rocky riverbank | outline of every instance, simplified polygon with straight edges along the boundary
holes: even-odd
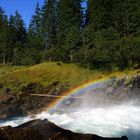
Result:
[[[75,133],[68,130],[65,130],[48,121],[47,119],[43,120],[37,120],[31,121],[14,128],[10,126],[5,127],[1,128],[0,129],[0,140],[127,140],[127,137],[124,136],[120,138],[104,138],[96,135],[90,134],[85,134]]]
[[[0,94],[0,107],[2,108],[0,111],[0,120],[5,120],[9,118],[21,116],[26,116],[30,114],[36,114],[42,112],[44,109],[46,107],[53,101],[57,98],[46,97],[36,96],[32,96],[32,94],[36,95],[37,94],[41,94],[59,96],[63,95],[63,92],[67,90],[69,87],[68,83],[63,84],[58,81],[59,82],[55,82],[50,85],[46,87],[39,83],[30,83],[27,85],[21,88],[21,90],[17,93],[13,93],[9,88],[3,87],[2,94]],[[87,135],[83,134],[74,133],[70,131],[60,128],[47,120],[34,120],[21,125],[17,127],[14,127],[8,126],[0,128],[0,139],[3,140],[25,140],[29,139],[36,140],[88,140],[103,140],[107,139],[118,140],[127,140],[127,138],[126,137],[118,138],[106,138],[100,137],[96,135],[86,134]],[[109,81],[105,83],[105,86],[98,87],[97,89],[94,89],[95,96],[113,101],[128,101],[135,100],[133,99],[139,100],[140,96],[140,76],[139,71],[137,74],[133,75],[127,75],[124,77],[118,79],[117,77],[110,77]],[[61,104],[62,109],[64,106],[69,108],[74,107],[75,105],[74,100],[68,104]],[[103,100],[100,101],[98,100],[94,102],[100,104]],[[96,91],[100,92],[102,94],[96,94]],[[90,102],[93,102],[92,98]],[[2,84],[1,87],[3,86]],[[77,99],[76,102],[77,104]]]
[[[114,105],[129,104],[138,105],[140,104],[139,99],[140,101],[140,74],[138,73],[134,75],[127,75],[123,77],[119,78],[118,78],[114,76],[112,77],[108,80],[91,85],[91,86],[89,89],[83,90],[74,96],[81,97],[77,99],[70,98],[72,97],[70,96],[62,101],[54,108],[53,107],[53,112],[62,113],[62,114],[68,112],[69,112],[80,109],[89,109],[101,107],[108,107]]]
[[[69,87],[68,83],[63,84],[58,81],[57,81],[46,87],[39,83],[30,83],[25,86],[22,87],[18,93],[13,93],[9,88],[3,87],[2,94],[0,94],[0,107],[2,108],[0,111],[0,120],[4,120],[12,117],[25,116],[32,114],[36,114],[41,112],[53,101],[58,97],[56,96],[61,96]],[[125,75],[127,76],[121,78],[111,77],[109,81],[105,83],[105,86],[98,87],[98,88],[88,92],[86,96],[89,95],[90,97],[90,92],[93,92],[95,98],[88,98],[88,103],[98,104],[98,105],[102,104],[106,104],[105,100],[118,101],[130,101],[136,99],[136,100],[140,98],[140,72],[136,73],[138,74],[132,75]],[[80,99],[71,101],[71,99],[67,100],[69,101],[64,102],[61,107],[63,108],[67,108],[75,107],[79,102],[83,102]],[[54,95],[54,97],[32,96],[32,94],[36,95],[37,94]],[[83,96],[81,93],[81,97],[85,97],[84,93]],[[71,104],[66,104],[69,102]],[[95,100],[94,102],[92,101]],[[108,101],[107,104],[108,106]]]
[[[3,88],[2,94],[0,94],[0,107],[2,108],[0,111],[0,120],[4,120],[12,117],[25,116],[31,114],[35,114],[40,112],[52,102],[56,98],[47,97],[43,97],[33,96],[30,94],[39,94],[56,95],[60,95],[67,89],[68,85],[66,84],[62,84],[58,81],[59,82],[55,82],[50,85],[46,87],[44,87],[39,83],[30,83],[26,86],[22,87],[22,88],[18,93],[14,93],[8,88]]]

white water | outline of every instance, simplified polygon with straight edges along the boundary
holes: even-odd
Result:
[[[4,122],[0,122],[0,126],[10,125],[12,126],[16,126],[23,123],[36,118],[42,119],[46,118],[52,122],[63,128],[65,128],[71,130],[75,132],[89,133],[107,137],[120,137],[124,135],[128,136],[130,140],[140,140],[140,106],[136,106],[128,104],[124,104],[126,105],[118,105],[106,108],[84,109],[79,110],[79,111],[61,114],[51,114],[44,112],[35,116],[35,118],[28,117],[22,118],[16,118],[16,120],[13,120]]]

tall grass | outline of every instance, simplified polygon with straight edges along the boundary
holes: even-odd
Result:
[[[74,64],[68,64],[53,62],[48,62],[44,63],[29,67],[19,67],[5,66],[0,68],[0,83],[2,83],[6,86],[9,87],[14,90],[25,84],[29,83],[30,82],[39,82],[45,86],[46,86],[56,81],[60,81],[62,83],[67,83],[70,85],[70,89],[73,86],[75,86],[89,80],[102,78],[104,76],[110,74],[109,75],[110,77],[115,76],[125,76],[126,73],[130,73],[132,74],[137,72],[135,71],[130,71],[132,72],[127,71],[123,72],[117,72],[109,74],[109,73],[107,72],[100,72],[83,68],[78,66]],[[2,73],[5,72],[5,74]]]

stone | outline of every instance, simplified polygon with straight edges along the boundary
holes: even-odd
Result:
[[[45,119],[46,120],[36,120],[30,121],[19,126],[14,128],[9,126],[8,127],[4,127],[1,129],[0,130],[0,140],[36,140],[127,140],[127,138],[128,137],[124,136],[120,138],[105,138],[92,134],[85,134],[75,133],[68,130],[63,129]]]

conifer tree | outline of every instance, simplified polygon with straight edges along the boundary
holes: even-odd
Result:
[[[70,59],[71,63],[74,59],[73,57],[75,50],[76,52],[76,47],[78,47],[80,40],[79,35],[80,37],[80,32],[82,25],[82,13],[81,0],[61,0],[60,5],[60,18],[59,31],[58,35],[59,41],[58,39],[58,44],[62,50],[63,51],[64,51],[67,56],[68,62]],[[66,47],[61,47],[64,46]]]
[[[30,50],[29,49],[30,53],[29,52],[30,56],[30,58],[31,56],[33,60],[34,58],[33,62],[34,61],[33,63],[40,63],[41,61],[42,56],[42,52],[43,52],[45,47],[43,31],[45,30],[44,27],[43,25],[42,27],[42,19],[41,10],[38,2],[35,9],[35,13],[32,17],[29,25],[28,32],[28,38]]]
[[[14,33],[13,34],[13,38],[15,38],[15,42],[13,43],[16,43],[12,45],[14,45],[13,52],[13,63],[16,65],[22,65],[22,61],[24,53],[24,51],[27,46],[27,35],[25,25],[23,20],[21,16],[18,11],[16,11],[14,16],[12,18],[14,19],[11,19],[13,23],[10,24],[14,24],[10,26],[15,29],[13,29]]]
[[[59,12],[59,1],[57,0],[48,0],[47,5],[47,32],[48,40],[47,47],[50,48],[56,48],[57,44],[57,40],[58,26],[59,22],[58,24],[59,18],[58,20]]]
[[[8,34],[8,20],[6,15],[5,14],[4,10],[0,7],[0,51],[1,61],[4,65],[8,60],[7,56],[8,54],[8,43],[6,42],[8,42],[7,38]]]

